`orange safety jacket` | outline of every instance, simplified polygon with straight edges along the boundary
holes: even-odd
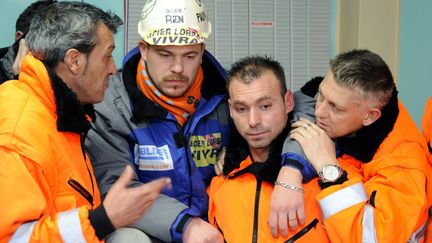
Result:
[[[6,82],[0,86],[0,202],[3,209],[0,218],[0,242],[99,242],[89,219],[89,209],[93,209],[100,205],[100,196],[90,163],[82,149],[83,134],[67,131],[58,131],[58,126],[59,121],[56,101],[51,82],[45,66],[31,55],[27,55],[22,64],[22,68],[19,79]],[[80,123],[79,119],[75,117],[74,123]]]
[[[430,97],[427,102],[425,107],[424,112],[422,119],[422,130],[424,138],[425,138],[428,145],[429,151],[429,160],[432,164],[432,110],[432,97]],[[429,215],[429,219],[425,242],[432,242],[432,208],[430,208]]]
[[[422,131],[424,136],[426,140],[429,145],[429,149],[431,149],[432,147],[432,97],[430,97],[427,102],[425,107],[424,112],[422,119]]]
[[[348,154],[344,154],[338,158],[340,164],[347,172],[349,179],[342,184],[330,186],[322,190],[317,182],[317,178],[304,185],[305,195],[305,211],[307,225],[316,217],[321,223],[298,239],[298,242],[327,242],[329,237],[331,242],[424,242],[424,233],[432,194],[428,193],[432,188],[432,172],[426,156],[427,148],[423,138],[403,105],[399,101],[399,113],[393,128],[379,145],[371,160],[365,163]],[[221,233],[227,242],[251,242],[253,232],[258,232],[257,242],[282,242],[287,239],[273,239],[266,221],[269,214],[269,203],[273,186],[265,182],[261,183],[261,188],[257,191],[257,183],[253,175],[247,173],[233,179],[215,176],[208,190],[209,194],[209,220]],[[244,169],[251,162],[245,159],[238,170]],[[258,225],[254,231],[254,222]],[[327,234],[328,238],[323,235],[323,231]],[[255,199],[258,194],[260,200]]]
[[[399,102],[399,114],[392,130],[379,146],[371,161],[364,163],[349,155],[345,154],[338,158],[339,163],[348,173],[348,180],[340,185],[333,185],[321,191],[317,196],[324,219],[325,228],[332,242],[423,242],[431,195],[430,191],[432,174],[431,169],[426,156],[427,148],[423,138],[403,105]]]
[[[209,222],[218,229],[225,241],[229,243],[258,242],[284,242],[289,239],[307,243],[314,242],[330,242],[323,227],[318,205],[314,197],[320,190],[316,180],[311,181],[305,188],[309,193],[305,195],[306,223],[294,231],[290,230],[288,237],[283,237],[273,238],[267,221],[269,216],[271,195],[274,185],[268,182],[257,180],[253,174],[245,173],[234,178],[231,178],[235,173],[244,169],[253,163],[249,156],[246,160],[242,161],[239,168],[232,171],[226,178],[222,176],[214,177],[208,190],[209,196]]]

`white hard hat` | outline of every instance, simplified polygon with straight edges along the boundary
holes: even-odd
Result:
[[[202,43],[211,34],[211,23],[209,22],[207,13],[202,0],[147,0],[143,8],[141,15],[141,19],[138,24],[138,31],[141,37],[148,43],[152,45],[188,45]]]

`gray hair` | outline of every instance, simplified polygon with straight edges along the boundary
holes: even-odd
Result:
[[[116,15],[110,12],[106,12],[92,5],[82,2],[68,2],[58,2],[49,6],[34,17],[30,26],[26,39],[29,49],[35,57],[52,67],[56,67],[58,63],[64,60],[67,51],[72,48],[84,53],[90,53],[93,49],[97,42],[96,30],[99,24],[103,24],[114,33],[117,33],[117,28],[123,24],[123,21]]]
[[[376,101],[376,105],[381,108],[387,104],[395,87],[394,81],[390,69],[384,61],[379,55],[368,50],[353,50],[351,51],[340,54],[330,61],[330,69],[334,77],[334,79],[338,84],[351,89],[355,89],[360,92],[363,97]]]

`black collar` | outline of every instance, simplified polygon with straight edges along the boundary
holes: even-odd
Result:
[[[47,70],[50,78],[55,100],[56,105],[57,121],[57,130],[61,132],[71,132],[79,134],[86,134],[90,127],[90,123],[87,119],[86,115],[88,115],[94,122],[95,118],[95,113],[93,105],[81,105],[75,93],[70,89],[67,86],[61,78],[55,73],[54,69],[50,67],[44,63]]]
[[[350,155],[364,163],[370,162],[381,144],[388,135],[393,129],[395,123],[399,113],[397,91],[395,87],[388,104],[381,110],[381,117],[376,121],[370,125],[363,128],[353,134],[336,139],[336,143],[340,152]]]
[[[230,178],[234,178],[245,173],[251,173],[259,180],[273,183],[276,180],[281,167],[281,155],[283,144],[291,128],[289,122],[286,123],[288,124],[275,140],[271,143],[269,155],[268,159],[262,163],[253,163],[244,169],[233,174]],[[224,162],[223,174],[227,175],[235,169],[240,167],[240,163],[250,155],[250,151],[246,140],[240,135],[236,129],[233,129],[227,147]],[[289,121],[291,119],[291,115],[288,120]]]
[[[336,139],[336,143],[340,153],[340,155],[347,154],[365,163],[370,162],[375,154],[378,148],[391,131],[393,128],[399,113],[398,102],[398,92],[395,87],[388,103],[381,111],[381,117],[371,125],[367,126],[352,134]],[[317,94],[319,86],[324,77],[315,77],[305,84],[301,89],[302,92],[307,95],[313,97]]]

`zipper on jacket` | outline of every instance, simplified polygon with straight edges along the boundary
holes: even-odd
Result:
[[[299,231],[294,235],[286,241],[284,242],[287,243],[291,243],[299,239],[307,233],[313,228],[315,228],[319,221],[316,217],[315,219],[310,222],[312,223],[310,223],[301,230]]]
[[[86,155],[85,148],[84,144],[87,133],[83,133],[81,134],[80,135],[80,140],[81,148],[83,155],[85,166],[86,164],[87,171],[89,175],[91,183],[92,189],[92,195],[94,195],[94,187],[93,176],[90,170],[86,161]],[[91,196],[92,199],[91,204],[93,208],[93,196]],[[88,192],[85,188],[84,189]]]
[[[254,243],[258,242],[258,227],[259,211],[260,193],[261,189],[262,181],[257,179],[257,184],[255,197],[254,212],[254,219],[253,230],[252,239],[252,243]]]
[[[180,126],[178,122],[177,121],[175,122],[177,129],[178,127],[179,135],[178,134],[177,138],[173,137],[176,141],[176,139],[179,140],[174,142],[180,142],[182,143],[184,148],[186,151],[186,156],[188,168],[188,170],[190,178],[192,178],[192,174],[191,159],[190,157],[191,153],[189,145],[188,147],[188,142],[183,134],[184,130],[184,128]],[[192,205],[192,196],[190,196],[189,199],[189,205]],[[191,181],[190,186],[191,186],[190,190],[192,193],[192,183]],[[193,163],[196,163],[193,161],[192,159]]]
[[[74,189],[79,193],[90,203],[93,208],[94,205],[93,198],[92,194],[91,194],[77,181],[71,178],[70,177],[67,183]]]

